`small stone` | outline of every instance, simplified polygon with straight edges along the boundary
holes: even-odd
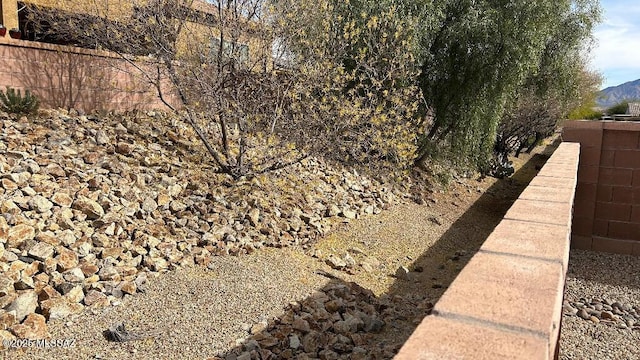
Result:
[[[45,167],[44,172],[51,175],[55,177],[55,178],[66,177],[66,173],[63,168],[59,165],[54,163],[51,163]]]
[[[158,208],[158,205],[154,199],[150,198],[145,198],[141,206],[142,211],[147,212],[145,213],[150,213],[154,211]]]
[[[104,266],[98,273],[100,280],[107,281],[120,281],[121,277],[119,273],[115,267],[111,266]]]
[[[315,331],[311,331],[311,332],[305,335],[302,340],[302,345],[305,352],[309,353],[313,353],[317,351],[320,345],[321,335],[321,334]]]
[[[108,136],[105,131],[101,130],[96,131],[95,140],[98,145],[105,145],[110,143],[110,140]]]
[[[46,285],[40,292],[38,295],[38,299],[40,302],[54,298],[61,297],[61,294],[54,288],[50,285]]]
[[[129,155],[133,152],[134,148],[134,145],[128,143],[122,142],[120,142],[116,144],[115,151],[120,154],[125,155]]]
[[[72,302],[77,303],[81,302],[84,298],[84,293],[82,285],[78,285],[74,287],[63,296]]]
[[[573,316],[577,314],[579,310],[570,305],[566,304],[564,305],[563,306],[563,314],[570,316]]]
[[[292,324],[293,328],[304,333],[307,333],[311,330],[308,321],[305,320],[299,317],[296,317]]]
[[[8,191],[13,191],[18,189],[20,187],[15,182],[7,178],[3,178],[2,180],[1,178],[1,184],[4,189]]]
[[[617,308],[622,310],[623,306],[620,302],[616,301],[615,303],[614,301],[611,305],[613,308]]]
[[[409,275],[409,269],[404,266],[400,266],[397,270],[395,274],[395,277],[402,280],[410,280]]]
[[[350,359],[353,360],[364,360],[368,359],[368,354],[367,350],[361,347],[353,347]]]
[[[118,286],[124,293],[132,295],[136,293],[137,289],[135,282],[129,281],[122,281]]]
[[[330,254],[326,261],[328,265],[335,269],[342,269],[346,267],[347,265],[345,261],[336,256],[332,254]]]
[[[22,273],[21,272],[19,280],[14,283],[15,290],[23,290],[34,289],[34,283],[33,278]]]
[[[14,280],[10,278],[3,274],[4,275],[0,275],[0,297],[3,297],[7,295],[15,292],[14,285]]]
[[[85,276],[81,269],[76,267],[66,271],[63,274],[63,278],[67,281],[71,283],[76,283],[81,282],[85,280]]]
[[[292,349],[297,349],[300,347],[301,343],[301,342],[299,338],[297,335],[294,334],[289,337],[289,347]]]
[[[85,277],[91,276],[97,273],[99,269],[97,265],[91,263],[85,262],[81,264],[80,263],[80,268]]]
[[[251,334],[257,334],[261,333],[266,330],[266,329],[268,325],[266,321],[260,321],[252,326],[251,329]]]
[[[614,320],[615,318],[613,313],[609,311],[605,311],[601,312],[601,318],[604,320]]]
[[[115,133],[118,135],[123,135],[127,134],[128,131],[127,128],[120,123],[118,123],[115,128]]]
[[[379,319],[375,318],[374,318],[367,324],[366,325],[364,330],[367,332],[376,333],[377,333],[381,331],[385,325],[385,322]]]
[[[337,360],[339,359],[339,355],[335,352],[331,350],[327,349],[321,350],[318,354],[321,360]]]
[[[6,312],[1,311],[0,309],[0,330],[4,330],[10,328],[15,325],[19,323],[18,322],[16,318],[16,312],[15,310]]]
[[[577,314],[579,317],[585,320],[590,320],[591,314],[590,316],[584,308],[582,309],[580,309]]]
[[[174,212],[180,212],[186,209],[187,207],[187,205],[182,202],[178,200],[174,200],[173,202],[172,200],[169,206],[171,211]]]
[[[325,214],[326,217],[333,217],[339,215],[341,211],[339,207],[334,204],[332,204],[327,207]]]
[[[345,254],[344,258],[343,259],[346,265],[346,267],[350,268],[354,268],[356,266],[356,262],[355,259],[348,254]]]
[[[260,216],[260,210],[257,208],[251,208],[247,214],[246,217],[250,221],[251,225],[255,227],[259,225],[261,223],[259,222]]]
[[[595,316],[590,316],[590,321],[591,321],[596,324],[597,324],[601,321]]]
[[[341,214],[344,218],[349,219],[356,219],[357,215],[358,214],[354,211],[347,209],[343,209],[341,212]]]

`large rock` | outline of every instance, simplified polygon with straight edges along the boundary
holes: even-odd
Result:
[[[57,264],[61,271],[66,271],[70,269],[75,268],[78,264],[78,255],[72,250],[70,250],[63,246],[57,246],[55,249],[58,255],[55,257]]]
[[[73,283],[77,283],[81,282],[85,279],[85,275],[81,269],[76,267],[66,271],[63,274],[63,278],[67,281]]]
[[[81,285],[77,285],[67,292],[63,297],[67,298],[70,302],[79,303],[84,299],[84,293],[83,288]]]
[[[55,192],[51,198],[52,202],[62,207],[69,207],[72,205],[73,201],[72,197],[65,193],[61,192],[57,192],[56,194]]]
[[[85,296],[83,301],[86,306],[99,307],[104,307],[109,306],[110,303],[108,297],[103,293],[97,290],[90,290]]]
[[[28,251],[29,256],[33,258],[38,260],[43,261],[49,258],[53,257],[54,251],[54,247],[51,245],[43,242],[39,242]]]
[[[47,319],[51,320],[58,319],[62,319],[72,314],[77,314],[83,311],[84,307],[80,303],[73,302],[69,299],[63,296],[64,297],[54,298],[44,301],[40,304],[43,313]]]
[[[10,200],[5,200],[0,203],[0,213],[4,214],[8,214],[15,215],[20,214],[21,210],[16,204],[14,201]]]
[[[49,339],[51,336],[48,331],[46,323],[45,317],[39,314],[32,313],[28,315],[22,324],[14,325],[11,329],[11,331],[16,337],[26,339]]]
[[[115,267],[111,266],[106,266],[101,269],[98,273],[100,280],[107,281],[120,281],[121,277],[121,276]]]
[[[10,294],[15,292],[14,285],[14,281],[10,278],[4,275],[0,275],[0,297],[2,297]]]
[[[72,206],[75,209],[80,211],[87,216],[87,218],[91,220],[95,220],[99,219],[104,216],[105,212],[101,205],[94,201],[88,198],[83,196],[79,196],[74,202]]]
[[[150,213],[154,211],[158,208],[158,205],[154,199],[150,198],[145,198],[141,205],[141,208],[143,212]]]
[[[110,139],[106,132],[102,130],[98,130],[96,133],[95,138],[96,143],[99,145],[105,145],[110,143]]]
[[[8,311],[15,311],[17,321],[20,322],[30,313],[34,313],[38,305],[38,297],[35,291],[30,290],[23,293],[9,305],[6,309]]]
[[[11,311],[8,311],[0,310],[0,330],[5,330],[17,324],[18,324],[18,322],[16,318],[16,312],[15,310]]]
[[[8,236],[9,230],[10,229],[8,224],[6,220],[3,216],[0,216],[0,243],[5,243]]]
[[[8,247],[13,248],[17,248],[21,245],[26,241],[34,239],[35,235],[35,230],[32,226],[25,224],[18,224],[18,225],[11,227],[8,232],[7,243]]]
[[[37,211],[40,213],[44,213],[48,211],[53,207],[53,203],[43,196],[39,195],[35,195],[37,196],[32,197],[30,201],[29,200],[29,205],[32,209]]]
[[[52,163],[48,165],[44,168],[45,173],[49,174],[57,178],[62,177],[66,177],[66,173],[63,168],[59,165],[54,163]]]

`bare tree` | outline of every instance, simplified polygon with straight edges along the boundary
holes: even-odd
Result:
[[[109,0],[92,0],[93,15],[66,12],[59,9],[29,5],[31,25],[43,41],[66,42],[73,45],[109,50],[119,55],[155,88],[160,98],[168,108],[183,116],[202,142],[219,170],[236,178],[253,175],[280,168],[301,160],[323,144],[317,140],[323,127],[313,123],[317,116],[308,116],[308,110],[296,103],[296,94],[290,89],[312,79],[284,71],[276,71],[272,65],[271,56],[274,34],[262,0],[233,0],[208,3],[195,0],[133,0],[117,17],[109,12]],[[174,93],[180,101],[176,107],[169,99]],[[167,94],[166,79],[171,85],[171,91]]]

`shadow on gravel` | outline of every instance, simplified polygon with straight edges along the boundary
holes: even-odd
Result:
[[[635,289],[640,289],[640,256],[599,252],[587,250],[571,249],[570,253],[567,277],[614,287],[623,287]],[[637,299],[639,307],[640,305],[640,299]]]
[[[249,337],[230,351],[213,358],[231,360],[270,359],[391,359],[415,329],[422,319],[431,312],[433,306],[499,222],[515,200],[542,167],[558,142],[553,142],[540,154],[533,155],[510,179],[499,180],[492,186],[423,254],[415,260],[406,279],[397,279],[387,293],[377,297],[369,290],[327,274],[332,279],[329,284],[307,298],[289,305],[282,316],[258,327],[254,326]]]

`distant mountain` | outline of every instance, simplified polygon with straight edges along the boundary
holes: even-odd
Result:
[[[632,81],[616,86],[609,87],[600,91],[599,95],[596,101],[597,105],[604,108],[612,106],[625,100],[635,100],[640,99],[640,79]]]

